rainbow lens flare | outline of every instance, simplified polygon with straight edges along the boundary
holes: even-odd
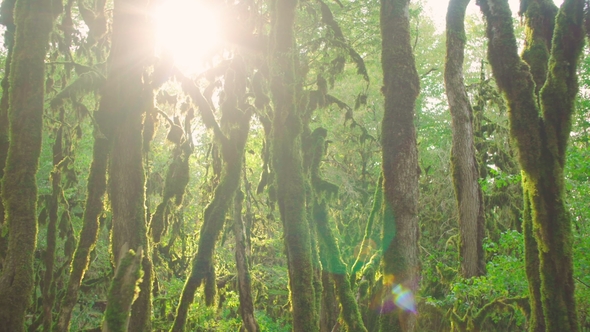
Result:
[[[384,276],[383,293],[374,299],[372,307],[377,309],[382,313],[386,313],[396,309],[400,309],[415,314],[417,314],[416,304],[414,296],[411,290],[401,284],[394,282],[394,275]]]

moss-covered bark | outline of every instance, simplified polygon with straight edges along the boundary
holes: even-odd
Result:
[[[142,248],[136,254],[133,250],[129,250],[126,243],[121,248],[120,258],[117,264],[117,268],[108,293],[107,302],[103,325],[103,332],[126,332],[133,328],[129,323],[131,306],[135,295],[137,283],[141,276],[142,254]]]
[[[330,273],[334,281],[337,296],[342,308],[341,315],[345,324],[346,331],[355,331],[366,332],[358,306],[352,290],[346,266],[341,257],[340,250],[335,237],[329,224],[327,202],[330,197],[335,195],[337,191],[337,187],[321,178],[319,172],[321,161],[324,155],[325,143],[327,132],[325,128],[318,128],[311,134],[309,150],[312,154],[310,172],[313,191],[313,221],[317,231],[317,235],[321,244],[320,247],[321,256],[325,258],[322,261],[322,268]]]
[[[375,221],[379,218],[383,202],[383,175],[380,174],[373,197],[373,202],[361,244],[357,257],[351,269],[351,282],[356,278],[356,274],[360,271],[370,258],[368,254],[371,250],[371,237]]]
[[[94,129],[93,157],[88,177],[87,195],[84,207],[83,224],[71,265],[70,276],[63,296],[61,300],[60,310],[53,331],[68,332],[72,311],[77,301],[79,288],[90,262],[90,255],[97,241],[99,226],[99,217],[103,210],[103,197],[106,190],[106,174],[108,159],[109,144],[106,137],[111,135],[103,125],[102,130],[98,128]],[[96,119],[99,124],[104,123],[104,115],[105,110],[99,109],[98,113],[94,114]]]
[[[228,209],[239,186],[245,146],[248,137],[251,109],[244,109],[245,81],[242,65],[239,60],[235,60],[225,76],[225,84],[224,88],[225,96],[221,106],[222,115],[221,126],[216,121],[210,106],[196,86],[189,80],[185,78],[183,82],[183,88],[199,108],[202,117],[207,127],[213,130],[215,137],[221,144],[222,163],[221,180],[215,189],[212,201],[205,208],[202,227],[200,232],[198,250],[192,261],[191,273],[185,284],[177,310],[175,320],[171,331],[183,331],[186,323],[189,306],[193,302],[196,289],[205,281],[205,291],[208,304],[212,304],[211,294],[214,294],[215,288],[213,257],[216,242],[222,230]]]
[[[461,275],[467,278],[485,275],[485,253],[483,249],[483,239],[485,235],[485,221],[482,191],[478,181],[479,177],[474,141],[473,118],[473,113],[465,87],[463,75],[464,52],[466,39],[464,23],[466,8],[470,0],[451,0],[448,6],[446,32],[446,45],[447,49],[444,74],[446,91],[452,119],[453,138],[452,142],[451,161],[453,180],[459,217]]]
[[[409,16],[409,0],[382,0],[380,21],[382,41],[383,94],[385,99],[382,125],[383,173],[383,181],[385,208],[383,230],[383,250],[382,267],[386,283],[385,287],[394,287],[400,285],[414,294],[418,287],[419,272],[418,245],[419,232],[418,225],[418,184],[419,168],[417,160],[417,152],[416,133],[413,121],[415,104],[420,88],[410,39]],[[395,311],[383,312],[381,319],[381,331],[414,331],[416,324],[416,314],[397,307]]]
[[[246,249],[245,229],[242,217],[242,205],[244,198],[244,194],[239,190],[234,199],[234,220],[233,231],[236,241],[235,255],[238,274],[238,282],[240,306],[239,311],[243,321],[242,325],[246,332],[256,332],[260,330],[259,326],[254,315],[254,305],[252,296],[251,281],[248,259]]]
[[[9,122],[8,118],[9,102],[9,90],[10,64],[12,60],[14,41],[15,28],[13,16],[14,8],[16,0],[4,0],[0,6],[0,24],[5,25],[4,40],[4,46],[6,50],[6,55],[4,71],[4,76],[1,81],[2,95],[0,101],[0,181],[4,174],[4,167],[8,153],[9,143]],[[4,259],[6,254],[8,237],[6,231],[9,227],[4,224],[5,215],[4,214],[4,203],[0,198],[0,271],[2,270]]]
[[[16,26],[14,47],[10,65],[8,122],[9,126],[9,144],[2,185],[2,196],[9,233],[7,254],[0,279],[0,331],[15,332],[24,331],[25,313],[31,299],[34,282],[33,265],[37,231],[36,208],[37,195],[36,176],[42,141],[43,108],[45,72],[44,61],[53,19],[50,0],[20,0],[15,4],[14,21]]]
[[[43,327],[44,331],[50,331],[52,326],[53,318],[53,306],[55,298],[54,270],[57,240],[57,231],[59,204],[62,203],[59,198],[63,196],[61,182],[61,171],[59,165],[64,157],[63,150],[63,125],[60,125],[55,134],[55,139],[52,150],[53,154],[53,169],[51,173],[52,193],[48,205],[48,214],[49,220],[47,225],[46,246],[44,261],[45,268],[43,280],[41,287],[43,303],[43,309],[42,313],[43,319]],[[59,112],[59,121],[63,123],[65,119],[65,109],[61,108]]]
[[[113,115],[109,120],[112,127],[108,188],[112,211],[112,253],[117,263],[122,246],[127,243],[130,249],[137,251],[141,246],[145,252],[142,259],[143,275],[138,298],[133,303],[129,327],[129,331],[151,331],[150,317],[151,313],[151,275],[150,248],[147,236],[147,226],[145,206],[145,179],[142,150],[143,146],[142,123],[144,113],[153,106],[153,95],[152,88],[146,81],[146,69],[150,66],[153,53],[153,46],[148,14],[150,9],[148,0],[116,0],[114,3],[111,51],[108,62],[107,84],[102,92],[105,105]]]
[[[488,0],[479,2],[488,24],[487,31],[489,42],[489,59],[499,87],[508,101],[511,133],[519,152],[519,161],[522,169],[526,208],[525,222],[530,221],[539,256],[539,276],[529,275],[535,268],[530,264],[537,264],[527,255],[527,274],[532,288],[539,284],[545,331],[579,331],[574,293],[571,220],[564,201],[564,171],[567,143],[571,128],[571,117],[574,110],[574,102],[578,89],[576,69],[584,41],[583,20],[584,0],[566,0],[557,14],[551,42],[547,34],[552,22],[545,9],[549,2],[544,0],[529,1],[526,8],[527,22],[527,47],[523,56],[530,66],[519,58],[507,1]],[[537,311],[530,330],[538,331],[544,329]],[[538,306],[535,289],[533,288],[531,308],[538,311]],[[526,248],[530,250],[535,247],[528,241]],[[538,88],[536,83],[542,83],[542,88]],[[546,75],[541,74],[546,67]],[[545,53],[550,47],[549,56]]]
[[[276,180],[276,196],[283,225],[288,262],[290,294],[293,313],[293,331],[319,331],[319,318],[316,306],[310,230],[305,208],[305,182],[302,163],[301,148],[302,119],[298,107],[296,93],[298,84],[295,71],[297,59],[295,47],[294,26],[298,0],[277,0],[272,2],[271,27],[271,88],[274,113],[272,133],[272,157]]]

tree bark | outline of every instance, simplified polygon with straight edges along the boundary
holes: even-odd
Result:
[[[384,107],[382,126],[383,172],[384,202],[385,207],[382,240],[383,255],[382,264],[384,279],[384,292],[390,292],[398,286],[414,295],[417,291],[419,275],[418,242],[419,235],[418,220],[418,185],[419,169],[417,155],[416,130],[414,124],[415,103],[420,90],[419,81],[411,44],[409,22],[409,0],[381,0],[381,12],[380,21],[382,41],[382,55]],[[398,306],[394,310],[386,312],[391,303],[384,303],[381,319],[381,331],[414,331],[416,327],[416,316],[414,310],[407,310]],[[387,296],[384,302],[391,301],[391,296]]]
[[[529,38],[527,47],[537,46],[540,51],[537,57],[530,53],[525,56],[526,61],[535,65],[528,66],[518,56],[510,11],[506,0],[482,0],[478,3],[487,20],[487,34],[489,41],[489,60],[498,85],[508,102],[511,134],[519,152],[519,162],[522,169],[525,200],[525,223],[530,221],[531,225],[525,225],[525,234],[532,231],[538,250],[539,276],[531,275],[536,267],[530,265],[536,262],[529,259],[531,252],[527,253],[527,275],[531,286],[540,285],[540,299],[545,327],[538,313],[533,317],[532,331],[579,331],[574,293],[571,220],[565,204],[564,172],[567,143],[570,133],[575,98],[578,92],[577,73],[578,61],[584,42],[583,16],[584,0],[566,0],[556,16],[552,44],[547,37],[541,37],[553,22],[538,11],[535,16],[531,8],[527,8],[527,21],[530,37],[537,28],[534,38]],[[542,61],[547,61],[545,79],[541,78],[535,69],[542,68]],[[534,288],[531,292],[531,308],[538,308],[537,296]],[[529,5],[540,9],[547,1],[529,1]],[[550,46],[549,58],[544,53]],[[539,90],[535,83],[543,83]],[[525,250],[530,251],[531,247],[528,243]]]
[[[271,89],[274,112],[272,135],[272,156],[277,184],[277,200],[283,225],[288,264],[291,302],[293,313],[293,330],[311,332],[319,330],[319,318],[315,298],[310,228],[306,217],[305,202],[305,182],[303,171],[301,148],[302,119],[298,108],[296,96],[297,86],[295,67],[297,59],[295,47],[294,26],[298,0],[276,0],[272,2],[271,26]]]
[[[208,305],[212,305],[215,287],[213,256],[216,243],[224,224],[225,218],[231,202],[239,186],[245,146],[249,132],[249,124],[251,113],[248,109],[243,111],[238,108],[245,94],[242,90],[246,86],[241,67],[236,69],[236,73],[231,67],[225,75],[225,99],[222,103],[222,119],[228,120],[233,119],[228,123],[222,123],[223,129],[218,124],[210,106],[193,82],[185,78],[182,83],[184,89],[199,108],[203,121],[208,128],[212,129],[216,138],[220,142],[223,162],[220,181],[215,190],[212,201],[205,207],[203,224],[200,232],[198,250],[192,261],[191,273],[185,284],[177,310],[175,320],[171,331],[178,332],[183,331],[186,323],[189,305],[193,302],[195,291],[205,279],[205,287],[206,301]],[[231,66],[241,66],[234,62]]]
[[[45,72],[44,61],[53,19],[51,0],[20,0],[15,4],[14,21],[16,26],[14,47],[10,65],[8,122],[10,130],[8,151],[2,184],[2,196],[9,233],[7,254],[0,279],[0,331],[13,332],[24,331],[25,316],[26,310],[31,302],[34,280],[33,262],[36,245],[37,227],[36,208],[37,194],[36,175],[41,148],[42,137]]]
[[[485,275],[485,253],[483,249],[483,239],[485,235],[485,219],[482,192],[478,181],[479,177],[474,141],[473,114],[465,87],[463,74],[464,52],[466,39],[464,23],[466,8],[470,0],[450,0],[447,15],[446,42],[447,51],[444,72],[446,92],[452,119],[453,137],[452,141],[451,162],[453,180],[459,216],[461,275],[466,278]]]
[[[8,154],[9,142],[9,121],[8,117],[9,107],[9,89],[10,65],[12,61],[12,56],[13,52],[15,28],[13,14],[16,0],[4,0],[0,6],[0,24],[4,25],[6,29],[4,35],[4,46],[6,49],[6,55],[4,72],[4,76],[1,81],[2,95],[0,101],[0,181],[4,175],[4,168]],[[2,271],[4,259],[6,254],[8,237],[5,231],[8,227],[4,222],[5,218],[4,202],[0,198],[0,271]]]
[[[151,331],[150,317],[151,313],[151,294],[152,274],[150,248],[147,236],[147,226],[145,206],[145,177],[143,165],[142,117],[146,110],[153,106],[153,95],[152,88],[146,81],[146,68],[151,65],[153,51],[148,18],[149,0],[115,0],[114,4],[111,51],[108,64],[108,81],[102,95],[105,100],[105,105],[112,113],[111,121],[113,125],[109,171],[109,195],[113,214],[112,223],[112,251],[116,262],[120,261],[121,248],[127,243],[131,249],[137,252],[141,247],[145,251],[142,260],[143,275],[138,297],[133,303],[129,327],[129,331]]]
[[[235,210],[234,208],[234,220],[233,231],[236,242],[235,255],[238,274],[238,282],[240,306],[239,310],[243,321],[242,325],[245,330],[249,332],[258,332],[260,329],[254,315],[254,306],[252,297],[251,282],[248,259],[246,252],[246,248],[245,229],[242,217],[242,203],[244,199],[244,195],[239,189],[234,199]]]

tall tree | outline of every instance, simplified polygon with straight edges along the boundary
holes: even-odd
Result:
[[[418,221],[418,183],[419,171],[417,151],[416,130],[414,125],[415,103],[420,91],[419,77],[416,69],[410,36],[409,0],[381,0],[380,22],[382,42],[381,58],[383,74],[384,113],[382,123],[383,182],[384,192],[383,250],[382,263],[386,293],[397,287],[415,293],[418,287],[419,270],[418,243],[419,234]],[[381,331],[414,331],[416,326],[416,314],[406,308],[399,307],[381,316]],[[391,295],[384,300],[390,302]]]
[[[566,0],[553,21],[541,10],[547,8],[548,0],[530,0],[523,3],[527,19],[527,50],[535,49],[535,53],[525,52],[524,61],[518,56],[510,9],[506,0],[482,0],[478,2],[487,20],[488,56],[497,83],[508,102],[511,134],[517,146],[522,173],[525,202],[523,229],[528,238],[526,245],[527,255],[527,277],[532,287],[540,286],[540,291],[531,288],[530,296],[532,311],[542,307],[542,314],[533,311],[530,329],[534,331],[579,331],[579,325],[575,305],[572,254],[572,226],[570,216],[565,205],[564,170],[567,147],[575,98],[578,92],[577,73],[577,64],[584,42],[583,17],[585,0]],[[552,33],[552,38],[547,37],[546,32]]]
[[[143,251],[142,264],[143,275],[139,295],[133,304],[129,326],[129,331],[150,331],[152,271],[147,234],[147,228],[145,202],[145,177],[143,165],[142,119],[145,112],[153,106],[153,92],[147,78],[146,70],[150,65],[153,54],[151,29],[148,18],[149,0],[114,0],[111,52],[109,56],[108,80],[103,91],[104,105],[111,111],[113,126],[112,130],[110,163],[108,168],[109,176],[109,196],[113,214],[112,225],[112,252],[116,262],[121,262],[121,255],[127,254],[121,249],[126,245],[135,252]]]
[[[8,116],[9,126],[9,144],[2,186],[2,199],[4,204],[6,220],[9,230],[8,249],[0,280],[0,331],[15,332],[24,331],[25,313],[31,301],[34,284],[33,262],[36,245],[37,228],[36,211],[37,192],[36,175],[41,148],[44,101],[45,66],[44,61],[53,19],[52,0],[18,0],[15,7],[14,20],[16,27],[13,52],[10,66],[9,83],[10,87]]]
[[[483,239],[485,235],[485,222],[483,201],[481,188],[478,180],[479,176],[474,141],[473,114],[470,102],[465,88],[463,74],[464,54],[466,38],[464,24],[466,8],[471,0],[451,0],[448,7],[446,29],[446,45],[447,49],[444,74],[446,91],[452,119],[453,136],[451,156],[451,163],[453,180],[459,215],[460,247],[461,273],[463,277],[468,278],[485,274],[485,254],[483,248]]]
[[[295,331],[318,331],[319,327],[318,311],[315,307],[311,238],[305,207],[305,186],[301,150],[301,136],[303,129],[302,119],[298,107],[296,92],[298,83],[295,70],[297,59],[297,53],[295,49],[294,25],[298,0],[276,0],[272,2],[271,31],[271,88],[274,111],[272,134],[272,156],[277,185],[276,194],[283,226],[288,263],[290,293],[293,312],[293,327]]]

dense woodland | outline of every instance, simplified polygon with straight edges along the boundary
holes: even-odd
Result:
[[[565,0],[559,9],[551,0],[521,0],[519,12],[511,12],[507,0],[478,0],[479,14],[465,15],[469,0],[450,0],[444,28],[436,26],[420,1],[398,0],[197,0],[217,11],[221,40],[197,62],[205,64],[200,72],[184,72],[167,52],[158,50],[154,11],[162,0],[2,0],[0,22],[4,27],[4,45],[0,53],[2,75],[0,109],[0,331],[355,331],[590,331],[590,53],[585,45],[590,27],[588,0]]]

